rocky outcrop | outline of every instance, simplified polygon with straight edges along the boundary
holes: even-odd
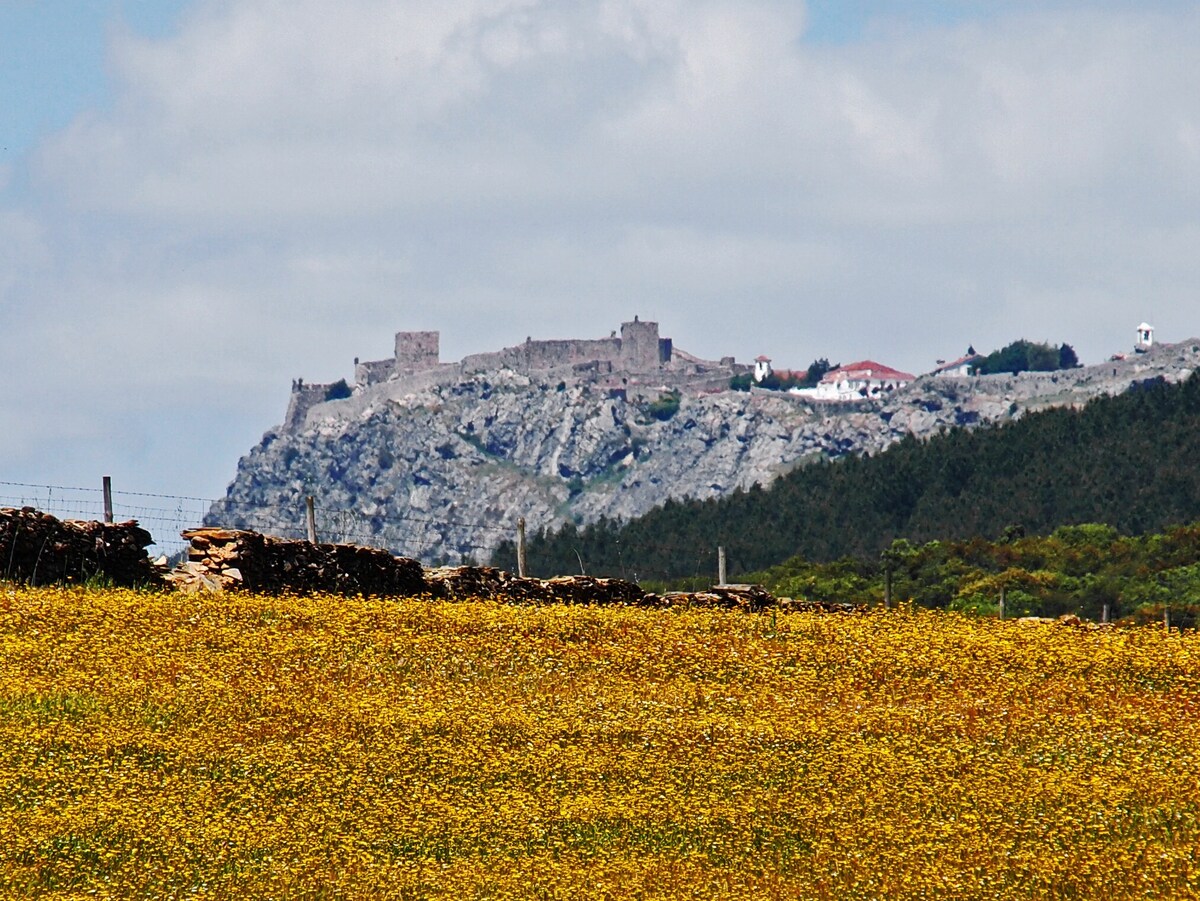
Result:
[[[517,518],[524,516],[531,530],[638,516],[670,499],[716,497],[773,480],[796,466],[851,454],[876,453],[907,436],[926,437],[946,429],[1004,422],[1047,407],[1081,405],[1094,397],[1120,393],[1149,378],[1181,381],[1200,363],[1200,339],[1099,365],[1063,372],[967,378],[924,378],[882,400],[826,404],[775,392],[682,392],[676,408],[673,395],[642,383],[624,391],[603,383],[540,377],[506,370],[462,376],[445,383],[389,382],[366,389],[352,398],[314,404],[295,428],[271,430],[241,461],[226,498],[212,507],[208,524],[276,533],[302,533],[305,495],[316,496],[320,537],[380,546],[431,563],[486,559],[502,539],[513,537]]]

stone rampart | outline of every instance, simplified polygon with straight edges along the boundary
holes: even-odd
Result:
[[[293,383],[287,411],[284,422],[284,430],[295,431],[302,427],[309,411],[312,407],[325,401],[331,385],[327,384],[305,384],[302,379],[296,379]]]
[[[354,398],[339,401],[341,412],[353,415],[364,410],[381,397],[395,399],[442,385],[455,378],[511,371],[521,375],[581,382],[618,378],[623,383],[711,390],[738,368],[731,357],[714,364],[675,349],[672,339],[660,337],[658,323],[633,318],[608,338],[535,340],[528,337],[524,343],[495,351],[469,355],[456,365],[439,362],[440,333],[435,331],[397,332],[394,359],[355,362]],[[282,431],[295,433],[309,424],[309,412],[326,401],[324,393],[328,386],[308,385],[296,380]]]
[[[463,374],[472,374],[508,368],[521,373],[543,372],[600,362],[610,363],[616,366],[624,366],[626,359],[622,352],[622,340],[617,338],[591,340],[583,339],[537,340],[528,339],[525,343],[497,351],[471,355],[464,358],[461,364]]]
[[[386,381],[396,373],[396,362],[394,358],[384,360],[360,362],[355,365],[355,383],[357,387],[365,387]]]
[[[1124,358],[1078,368],[1045,372],[1025,372],[1015,375],[1007,373],[958,377],[923,376],[914,381],[914,386],[928,385],[934,377],[944,388],[953,388],[968,394],[992,397],[1021,399],[1024,406],[1038,406],[1028,402],[1043,398],[1050,400],[1067,393],[1078,393],[1079,389],[1095,388],[1090,396],[1101,393],[1114,394],[1126,390],[1131,382],[1148,373],[1162,374],[1171,381],[1181,381],[1200,365],[1200,343],[1193,339],[1185,342],[1157,345],[1150,351],[1130,355]]]

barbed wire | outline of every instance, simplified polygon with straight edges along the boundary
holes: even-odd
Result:
[[[478,556],[491,559],[498,550],[515,551],[515,517],[513,525],[473,522],[431,514],[396,512],[367,514],[360,510],[322,506],[315,506],[317,532],[321,540],[373,546],[427,561],[447,562]],[[215,499],[113,488],[111,492],[113,518],[118,521],[135,520],[154,537],[153,552],[170,556],[181,555],[190,545],[178,533],[206,525],[250,529],[285,538],[300,539],[308,537],[304,498],[298,497],[294,503],[258,502],[225,498]],[[670,570],[648,563],[646,557],[658,554],[695,562],[695,578],[717,558],[717,549],[644,540],[632,548],[616,539],[604,555],[576,553],[583,571],[607,570],[634,580],[679,578],[678,565]],[[103,488],[0,480],[0,489],[19,489],[0,492],[0,507],[31,506],[60,517],[99,520],[104,516]],[[129,502],[131,498],[174,502],[170,504]],[[554,530],[546,530],[547,539],[554,537]],[[438,544],[445,546],[439,555]]]

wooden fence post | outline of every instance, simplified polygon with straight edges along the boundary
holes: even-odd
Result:
[[[718,546],[718,585],[723,586],[727,584],[727,577],[726,554],[724,546]]]
[[[524,516],[518,518],[517,527],[517,553],[518,575],[521,578],[525,578],[527,573],[526,548],[526,522]]]
[[[315,516],[315,505],[313,496],[306,496],[306,503],[307,537],[310,543],[317,544],[317,538]]]
[[[1005,618],[1006,594],[1006,589],[1003,585],[1000,590],[999,605],[999,619],[1002,620]]]
[[[103,495],[103,507],[104,511],[103,515],[105,523],[111,524],[114,520],[113,511],[111,477],[107,475],[102,477]]]

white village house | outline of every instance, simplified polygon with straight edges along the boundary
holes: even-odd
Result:
[[[974,353],[969,353],[950,362],[939,361],[937,366],[930,374],[936,377],[966,377],[972,375],[974,367],[985,358],[981,355]]]
[[[858,400],[877,397],[905,387],[915,380],[916,376],[892,368],[871,360],[864,360],[833,369],[825,374],[814,389],[792,389],[795,393],[821,400]]]
[[[1137,332],[1137,339],[1135,345],[1135,352],[1145,352],[1150,350],[1153,346],[1154,341],[1153,337],[1154,327],[1143,321],[1138,327]]]

